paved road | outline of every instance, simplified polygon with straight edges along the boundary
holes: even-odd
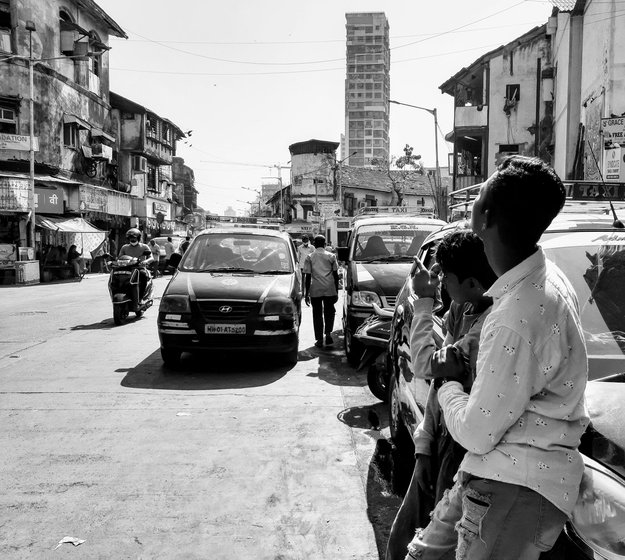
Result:
[[[159,357],[155,307],[139,319],[115,328],[104,275],[91,275],[81,281],[22,287],[0,287],[0,448],[0,465],[5,491],[0,495],[1,559],[63,558],[270,559],[378,559],[399,500],[387,492],[377,462],[387,449],[384,407],[368,392],[365,379],[346,364],[340,344],[325,350],[314,349],[310,309],[304,309],[298,365],[290,369],[265,356],[200,355],[186,358],[181,372],[165,371]],[[376,409],[384,425],[381,432],[372,428],[367,415]],[[67,535],[86,540],[79,546],[56,544]],[[166,283],[167,278],[155,280],[157,301]]]

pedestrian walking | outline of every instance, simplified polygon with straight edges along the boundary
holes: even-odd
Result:
[[[587,380],[587,358],[577,296],[563,273],[547,259],[537,241],[565,203],[565,191],[561,181],[552,169],[537,158],[514,156],[505,159],[494,174],[482,185],[472,211],[472,229],[482,238],[489,263],[498,277],[487,293],[495,300],[481,331],[476,378],[469,397],[462,385],[464,363],[449,346],[434,353],[431,369],[446,425],[454,440],[467,449],[454,486],[432,512],[432,519],[425,529],[418,529],[405,560],[439,558],[456,549],[456,558],[484,559],[488,558],[536,560],[542,552],[551,549],[576,503],[584,465],[578,446],[589,421],[583,398]]]
[[[154,278],[159,277],[160,250],[160,246],[156,243],[154,239],[149,242],[151,254],[154,261],[151,264],[152,273]]]
[[[314,247],[310,244],[308,235],[302,235],[302,243],[297,249],[298,264],[301,272],[303,273],[304,264],[307,256],[314,251]]]
[[[306,257],[303,268],[305,291],[305,304],[312,305],[314,333],[316,341],[315,346],[319,348],[323,347],[325,333],[325,345],[333,345],[333,340],[331,334],[334,326],[335,310],[334,306],[338,299],[338,266],[336,256],[325,250],[326,239],[322,234],[314,237],[314,251]]]
[[[164,243],[165,257],[165,269],[167,269],[170,265],[170,259],[175,250],[172,240],[172,237],[167,237],[167,241]]]

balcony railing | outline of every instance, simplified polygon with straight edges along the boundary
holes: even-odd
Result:
[[[486,127],[488,124],[488,106],[471,106],[455,107],[455,127]]]

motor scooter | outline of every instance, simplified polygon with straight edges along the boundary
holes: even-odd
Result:
[[[367,370],[367,383],[373,395],[386,403],[388,399],[389,370],[387,366],[388,348],[392,320],[394,312],[393,308],[382,308],[373,302],[374,313],[357,329],[354,335],[364,349],[357,371]]]
[[[142,261],[133,257],[124,256],[108,263],[111,269],[108,286],[110,295],[113,305],[113,316],[115,325],[121,325],[131,311],[135,313],[137,317],[141,317],[146,310],[153,305],[153,286],[151,274]]]

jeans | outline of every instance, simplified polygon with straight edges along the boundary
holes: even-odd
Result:
[[[333,330],[335,315],[335,304],[338,300],[338,296],[326,296],[322,297],[310,297],[312,309],[314,333],[316,341],[323,341],[324,332],[326,336],[330,336]]]
[[[479,560],[493,559],[502,560],[533,560],[539,558],[541,553],[552,548],[566,521],[567,515],[541,495],[526,487],[473,477],[467,473],[459,472],[457,481],[433,510],[431,521],[425,529],[419,529],[414,539],[409,545],[406,560],[436,559]]]

